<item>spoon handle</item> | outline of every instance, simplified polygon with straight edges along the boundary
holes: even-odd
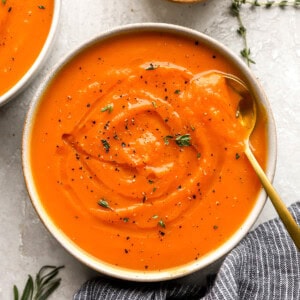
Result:
[[[245,152],[248,159],[259,178],[263,187],[271,200],[274,207],[283,223],[298,249],[300,251],[300,226],[296,222],[292,215],[269,180],[265,174],[263,170],[257,161],[249,146],[247,146]]]

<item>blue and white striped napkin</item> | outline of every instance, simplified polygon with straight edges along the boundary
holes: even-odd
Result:
[[[216,277],[208,285],[205,289],[203,287],[195,285],[181,285],[174,283],[167,282],[158,284],[153,284],[131,283],[117,280],[98,278],[90,280],[81,287],[74,296],[73,300],[156,300],[175,299],[190,300],[245,299],[272,300],[276,299],[281,300],[300,300],[300,252],[293,243],[282,224],[280,220],[277,218],[262,224],[248,234],[235,249],[233,249],[225,259]],[[291,205],[290,210],[296,219],[298,224],[300,223],[300,201]]]

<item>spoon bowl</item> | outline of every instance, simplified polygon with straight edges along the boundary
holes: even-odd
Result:
[[[237,111],[237,116],[240,117],[241,123],[248,131],[248,133],[245,142],[245,152],[244,152],[260,180],[262,185],[269,197],[280,218],[298,249],[300,249],[300,226],[298,225],[281,198],[273,186],[258,162],[255,157],[251,149],[250,138],[256,123],[256,103],[254,98],[244,82],[237,77],[233,75],[221,72],[215,71],[214,72],[224,77],[228,85],[241,96]]]

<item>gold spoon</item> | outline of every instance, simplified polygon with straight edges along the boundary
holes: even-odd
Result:
[[[239,103],[238,113],[241,118],[241,124],[248,129],[248,133],[247,137],[245,141],[245,153],[254,170],[259,178],[274,207],[283,223],[298,249],[300,251],[300,226],[296,222],[292,215],[289,211],[286,206],[260,166],[251,150],[249,140],[255,126],[256,122],[256,104],[250,92],[245,83],[235,76],[230,74],[215,71],[216,74],[223,76],[226,80],[228,85],[233,88],[236,92],[242,96],[242,98]]]

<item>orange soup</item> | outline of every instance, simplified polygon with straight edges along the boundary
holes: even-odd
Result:
[[[13,0],[2,0],[0,3],[0,86],[0,96],[2,95],[15,85],[25,74],[31,67],[38,56],[45,42],[50,29],[53,14],[54,4],[54,0],[29,0],[25,1]]]
[[[88,253],[110,264],[127,268],[147,271],[164,269],[185,264],[198,259],[221,245],[240,227],[252,208],[260,189],[260,185],[243,152],[246,133],[237,113],[240,96],[227,86],[223,77],[207,71],[216,70],[231,73],[237,73],[220,54],[213,51],[197,41],[167,33],[145,32],[132,34],[125,34],[96,43],[77,55],[62,68],[50,83],[37,110],[31,137],[31,161],[34,180],[44,208],[58,227],[76,244]],[[266,160],[266,117],[261,113],[252,140],[253,151],[263,165]]]

